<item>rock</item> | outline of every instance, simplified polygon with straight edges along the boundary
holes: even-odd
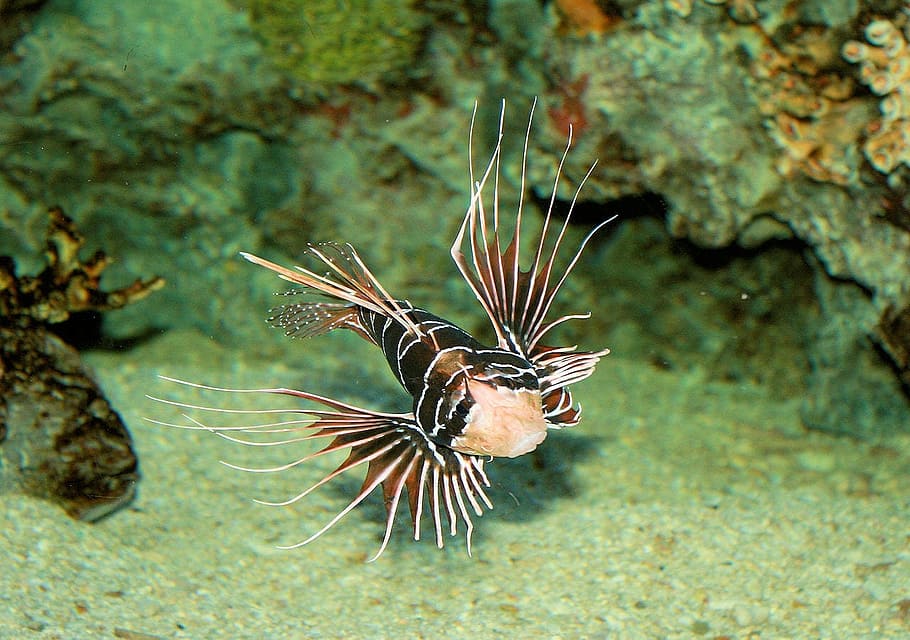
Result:
[[[89,521],[97,520],[131,501],[139,479],[138,463],[128,431],[95,382],[83,368],[78,353],[40,323],[25,322],[0,327],[0,435],[0,486],[2,490],[19,489],[31,494],[59,502],[71,517]]]
[[[132,500],[139,477],[138,464],[127,428],[83,367],[77,352],[52,333],[50,327],[69,318],[72,313],[119,308],[143,298],[163,285],[162,279],[139,280],[124,288],[109,292],[100,290],[100,275],[110,261],[100,250],[84,263],[78,255],[85,241],[61,210],[52,208],[47,236],[47,267],[37,276],[17,276],[12,258],[0,257],[0,490],[20,490],[59,502],[72,517],[94,522]]]

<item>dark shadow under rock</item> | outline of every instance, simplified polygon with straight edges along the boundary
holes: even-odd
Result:
[[[801,407],[801,417],[806,426],[813,429],[872,440],[907,431],[910,420],[910,403],[906,394],[907,386],[902,384],[901,333],[899,315],[894,315],[892,322],[880,324],[880,336],[868,335],[863,328],[873,324],[876,311],[867,301],[869,295],[854,283],[831,279],[818,267],[815,280],[815,290],[823,311],[822,321],[815,327],[809,350],[811,370],[807,380],[807,392]],[[874,337],[879,337],[889,350],[885,353],[874,348]]]
[[[30,29],[29,19],[45,2],[45,0],[0,0],[0,54],[4,53],[21,35]]]

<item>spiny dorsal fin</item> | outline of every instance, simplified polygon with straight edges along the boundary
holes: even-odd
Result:
[[[578,260],[586,244],[597,231],[617,217],[613,216],[597,225],[584,239],[560,275],[554,274],[554,265],[580,191],[596,166],[596,161],[580,182],[572,199],[567,216],[557,230],[553,220],[553,213],[560,176],[572,141],[571,126],[568,140],[558,166],[548,208],[539,234],[533,259],[529,268],[521,269],[520,252],[527,157],[535,100],[532,106],[523,148],[520,197],[514,230],[504,249],[499,220],[499,186],[505,102],[500,116],[498,140],[481,179],[475,182],[473,164],[470,160],[471,200],[462,224],[451,248],[451,254],[462,275],[489,316],[501,348],[509,349],[531,359],[541,347],[540,340],[553,327],[567,320],[588,317],[588,314],[565,315],[547,323],[546,317],[558,292]],[[492,214],[488,216],[483,197],[492,177]],[[473,130],[477,108],[472,116],[469,148],[473,146]],[[466,239],[470,252],[470,261],[463,250]]]

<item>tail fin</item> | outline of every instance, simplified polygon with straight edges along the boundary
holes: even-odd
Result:
[[[273,271],[283,279],[305,287],[302,293],[312,292],[334,301],[305,302],[277,307],[269,320],[273,325],[285,330],[286,334],[305,337],[319,335],[343,326],[365,334],[357,319],[357,308],[362,307],[394,320],[419,337],[423,337],[423,332],[408,314],[409,306],[403,306],[390,296],[366,266],[351,244],[321,243],[317,245],[309,244],[306,251],[330,269],[321,275],[298,265],[293,270],[246,252],[241,252],[242,258]]]

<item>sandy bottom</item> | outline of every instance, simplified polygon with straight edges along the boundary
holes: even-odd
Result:
[[[318,461],[281,474],[245,474],[218,464],[220,458],[245,465],[291,460],[288,452],[243,448],[207,433],[168,429],[142,422],[144,414],[172,420],[176,412],[143,398],[147,391],[194,402],[205,396],[154,379],[158,372],[227,386],[306,385],[310,391],[353,388],[356,402],[393,387],[378,358],[339,374],[335,337],[293,345],[311,364],[283,364],[278,353],[239,354],[192,333],[173,334],[123,354],[91,353],[87,359],[134,435],[143,474],[137,501],[130,507],[95,525],[71,521],[54,505],[10,493],[0,495],[5,524],[0,535],[0,638],[723,638],[910,638],[910,438],[872,445],[801,431],[794,402],[780,402],[754,386],[705,384],[696,372],[684,375],[609,356],[576,393],[586,409],[580,427],[552,434],[535,454],[488,465],[495,508],[477,521],[472,557],[467,557],[461,536],[437,551],[431,539],[412,542],[403,516],[386,553],[375,563],[364,562],[379,546],[384,522],[380,497],[353,512],[318,541],[292,552],[275,546],[300,541],[327,522],[357,489],[361,478],[350,477],[288,508],[255,505],[249,498],[283,499],[318,479],[333,461]],[[233,406],[268,406],[269,400],[244,395]]]

